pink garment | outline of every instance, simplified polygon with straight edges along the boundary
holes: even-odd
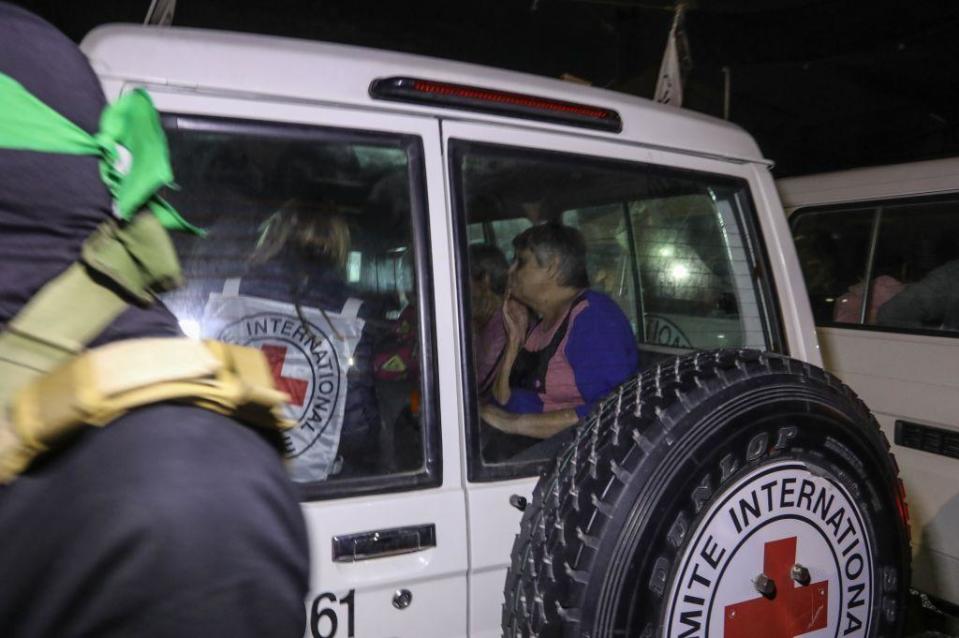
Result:
[[[568,320],[566,333],[556,349],[556,353],[550,360],[545,382],[549,392],[540,395],[543,402],[543,412],[572,408],[583,405],[585,401],[577,385],[574,370],[566,355],[566,347],[577,317],[590,306],[589,302],[585,300],[578,303],[571,311]],[[529,350],[536,351],[543,349],[551,342],[556,331],[563,322],[559,322],[548,331],[542,329],[540,324],[534,327],[527,338],[524,347]]]
[[[866,319],[866,324],[876,324],[878,310],[881,306],[898,294],[905,288],[904,284],[891,276],[883,275],[873,279]],[[834,321],[840,323],[859,323],[863,294],[865,287],[863,281],[850,286],[849,291],[836,300],[834,308]]]
[[[500,307],[474,337],[474,349],[476,369],[476,379],[481,393],[487,390],[492,384],[495,368],[505,347],[507,338],[502,308]]]

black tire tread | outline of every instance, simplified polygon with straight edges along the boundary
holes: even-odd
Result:
[[[889,444],[871,413],[851,389],[834,376],[817,367],[781,355],[746,349],[728,349],[695,353],[664,362],[630,380],[599,403],[581,425],[573,442],[562,452],[538,482],[514,541],[511,564],[505,581],[502,625],[504,637],[578,635],[583,589],[592,570],[596,547],[612,512],[620,505],[619,498],[641,460],[653,447],[674,445],[669,431],[675,423],[713,393],[752,376],[798,372],[829,387],[852,405],[864,423],[872,423],[888,454]]]

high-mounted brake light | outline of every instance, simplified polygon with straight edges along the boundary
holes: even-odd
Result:
[[[622,121],[617,111],[595,106],[552,99],[537,96],[407,77],[393,77],[373,80],[368,91],[373,98],[421,104],[433,104],[449,108],[457,108],[564,124],[614,132],[622,131]]]

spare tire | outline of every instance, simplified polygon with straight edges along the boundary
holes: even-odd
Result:
[[[783,356],[747,350],[725,350],[678,357],[644,373],[600,403],[549,472],[540,479],[515,541],[505,587],[504,636],[744,637],[787,638],[813,632],[813,636],[895,636],[902,633],[910,556],[907,512],[897,466],[873,417],[852,391],[822,369]]]

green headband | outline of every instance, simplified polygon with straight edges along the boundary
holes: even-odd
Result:
[[[187,222],[170,204],[157,195],[159,188],[174,184],[166,140],[157,112],[148,94],[143,89],[135,89],[105,108],[101,116],[99,133],[91,135],[43,103],[13,78],[0,72],[0,148],[66,154],[99,156],[101,178],[114,198],[114,213],[118,218],[129,221],[137,211],[146,205],[166,229],[190,232],[202,236],[204,231]]]

